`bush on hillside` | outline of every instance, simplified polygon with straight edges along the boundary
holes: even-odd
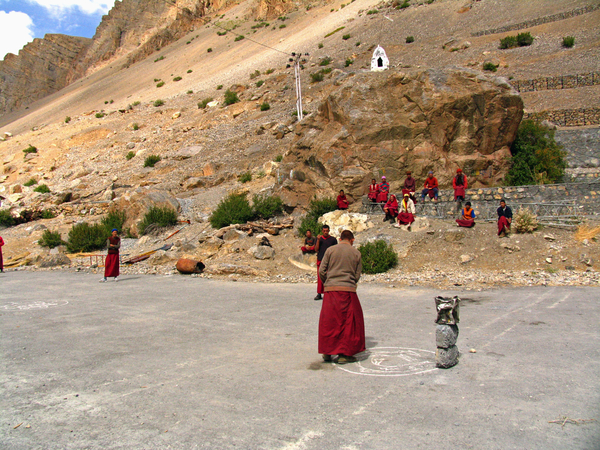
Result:
[[[204,109],[207,107],[208,103],[212,102],[214,100],[211,98],[206,98],[197,104],[199,109]]]
[[[246,193],[231,193],[230,195],[221,201],[209,219],[212,227],[218,229],[233,224],[241,224],[253,219],[254,213],[247,198]]]
[[[117,229],[120,233],[123,229],[123,226],[126,220],[126,215],[125,211],[112,210],[103,218],[101,219],[101,223],[105,228],[110,235],[112,229]]]
[[[517,41],[519,46],[529,46],[533,43],[534,39],[531,35],[530,32],[526,32],[522,33],[517,34]]]
[[[34,146],[30,145],[25,149],[22,151],[26,154],[31,153],[37,153],[37,148]]]
[[[26,182],[25,181],[24,186],[29,187],[33,186],[33,185],[37,184],[37,180],[35,178],[31,178]]]
[[[362,256],[362,268],[364,273],[371,274],[383,273],[396,266],[398,262],[398,257],[391,244],[387,244],[384,240],[374,240],[376,241],[366,243],[358,248]]]
[[[238,181],[239,181],[243,184],[251,181],[252,179],[252,175],[250,171],[243,173],[240,176],[239,174]]]
[[[106,242],[109,235],[105,227],[101,224],[95,224],[91,225],[85,222],[74,225],[68,233],[67,245],[67,249],[70,253],[85,252],[90,252],[103,249],[106,247]]]
[[[42,237],[38,240],[38,244],[43,247],[52,248],[65,244],[61,237],[59,231],[53,232],[49,230],[44,230]]]
[[[138,225],[138,231],[140,235],[149,233],[159,228],[166,228],[177,224],[177,214],[174,209],[167,207],[151,207]]]
[[[4,209],[0,210],[0,226],[9,227],[14,225],[16,221],[15,222],[15,218],[12,215],[8,210]]]
[[[322,199],[314,199],[310,202],[308,211],[301,223],[298,231],[300,236],[304,236],[307,230],[310,230],[316,236],[322,232],[322,224],[317,221],[323,215],[337,209],[337,203],[335,199],[331,198],[324,198]]]
[[[572,36],[568,36],[564,37],[562,42],[562,46],[566,48],[571,48],[573,47],[575,42],[575,38]]]
[[[143,167],[154,167],[156,163],[158,163],[161,159],[161,157],[157,155],[149,155],[149,156],[145,158],[144,165]]]
[[[518,47],[518,42],[516,36],[508,36],[506,37],[501,39],[500,42],[500,49],[508,49]]]
[[[261,219],[265,220],[273,217],[283,212],[283,203],[282,199],[278,196],[266,195],[254,195],[252,200],[253,206],[253,212],[254,218]]]
[[[487,71],[496,72],[498,67],[499,66],[491,62],[485,62],[483,65],[483,70]]]
[[[228,89],[225,93],[224,98],[224,104],[227,106],[239,102],[240,100],[237,94],[237,93],[234,92]]]
[[[46,184],[41,184],[34,188],[34,192],[41,193],[49,193],[51,192],[49,188]]]
[[[519,126],[516,138],[511,147],[511,166],[504,180],[504,184],[512,186],[520,185],[556,183],[561,181],[567,164],[566,159],[566,153],[554,138],[554,131],[533,120],[523,120]]]

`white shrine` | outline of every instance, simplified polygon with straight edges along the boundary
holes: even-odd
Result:
[[[386,54],[384,49],[378,45],[373,54],[371,62],[371,71],[381,71],[389,69],[389,60]]]

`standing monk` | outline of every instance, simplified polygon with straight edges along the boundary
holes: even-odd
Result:
[[[460,202],[464,201],[465,197],[465,191],[468,186],[466,176],[463,174],[461,168],[457,169],[457,175],[453,179],[454,201]]]
[[[3,261],[2,250],[2,246],[4,246],[4,242],[1,236],[0,238],[0,272],[3,272]]]
[[[413,202],[417,202],[414,196],[416,191],[416,180],[412,177],[411,172],[412,171],[407,171],[406,174],[407,176],[404,182],[404,186],[402,190],[403,197],[407,192]]]
[[[389,193],[390,187],[386,180],[386,176],[382,176],[382,180],[381,182],[378,186],[378,191],[377,202],[382,203],[383,203],[387,202]]]
[[[372,202],[377,202],[377,198],[379,190],[379,186],[377,184],[375,179],[373,178],[369,187],[368,199]]]
[[[101,282],[106,282],[108,277],[115,277],[115,282],[118,281],[119,271],[119,260],[120,238],[118,235],[118,231],[116,228],[112,230],[112,235],[107,239],[108,245],[108,254],[105,260],[105,271],[104,278],[99,281]]]
[[[322,354],[325,362],[333,361],[332,355],[339,355],[336,361],[339,365],[358,361],[353,355],[365,351],[365,339],[364,318],[360,302],[356,293],[356,286],[361,274],[362,267],[361,260],[361,253],[353,247],[354,235],[350,230],[344,230],[340,237],[340,244],[330,248],[326,251],[319,271],[319,276],[323,281],[325,288],[325,294],[320,315],[319,326],[318,351]]]
[[[503,238],[506,234],[510,232],[510,228],[512,221],[512,211],[510,207],[506,206],[506,202],[503,198],[500,202],[500,206],[497,210],[498,218],[498,236]]]
[[[425,181],[424,186],[421,197],[424,202],[426,195],[427,195],[435,201],[439,200],[438,199],[438,180],[433,175],[433,171],[429,171],[428,176]]]
[[[324,289],[322,281],[319,275],[319,271],[320,265],[325,253],[328,248],[337,244],[338,243],[337,239],[329,235],[330,227],[327,225],[323,225],[322,230],[322,234],[317,236],[317,243],[315,249],[317,253],[317,276],[318,280],[317,287],[317,295],[313,300],[321,300]]]
[[[349,203],[345,194],[343,190],[340,190],[339,194],[337,197],[337,208],[341,210],[345,210],[348,209]]]

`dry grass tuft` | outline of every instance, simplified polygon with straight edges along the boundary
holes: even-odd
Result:
[[[581,242],[586,239],[590,240],[594,238],[600,234],[600,226],[594,227],[589,226],[584,224],[585,225],[580,225],[575,233],[574,237],[576,241]]]

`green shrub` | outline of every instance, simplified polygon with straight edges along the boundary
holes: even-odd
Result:
[[[109,234],[104,226],[100,224],[89,225],[88,223],[85,222],[74,225],[68,233],[67,245],[67,249],[70,253],[85,252],[89,252],[102,249],[106,247],[106,242]]]
[[[65,123],[69,123],[71,121],[71,117],[70,116],[66,116],[65,121]]]
[[[283,155],[280,154],[276,156],[274,160],[276,162],[281,162],[283,159]]]
[[[129,151],[126,156],[126,159],[129,160],[130,160],[135,157],[135,152],[131,151]]]
[[[319,66],[326,66],[330,64],[331,62],[331,58],[327,57],[325,57],[319,62]]]
[[[142,103],[139,101],[134,101],[132,104],[133,107],[140,105]]]
[[[254,195],[252,200],[253,208],[254,218],[263,219],[268,219],[274,216],[283,212],[283,203],[282,199],[278,196],[266,195]]]
[[[214,100],[211,98],[207,98],[198,103],[198,108],[200,109],[204,109],[207,107],[208,103],[212,102]]]
[[[43,193],[49,193],[51,192],[49,188],[46,184],[39,184],[34,190],[34,192]]]
[[[407,36],[405,42],[408,43],[413,43],[415,39],[414,38],[413,36]]]
[[[235,37],[234,41],[237,42],[243,40],[245,38],[244,35],[239,35]]]
[[[223,36],[227,34],[227,31],[217,31],[217,35],[219,36]]]
[[[322,229],[322,224],[315,218],[311,216],[307,215],[302,220],[300,225],[298,229],[298,234],[301,238],[305,236],[307,230],[310,230],[313,235],[317,236],[321,233]]]
[[[161,61],[165,59],[165,56],[161,56],[159,57],[153,61],[156,62],[154,63]]]
[[[193,70],[192,69],[188,69],[187,72],[188,74],[193,72]]]
[[[379,11],[376,9],[371,10],[367,11],[367,15],[371,15],[378,14]]]
[[[315,72],[317,73],[312,73],[310,74],[311,80],[314,83],[323,81],[324,77],[323,73],[321,72]]]
[[[516,36],[508,36],[506,37],[501,39],[500,42],[500,49],[507,49],[514,48],[519,46]]]
[[[352,62],[354,62],[352,58],[347,58],[345,62],[345,67],[348,67],[354,63]]]
[[[258,70],[254,70],[256,71],[250,74],[250,79],[253,79],[259,76],[260,76],[261,72]]]
[[[329,33],[325,35],[325,39],[326,38],[344,29],[345,27],[346,26],[341,26],[343,27],[340,27]]]
[[[212,48],[208,48],[207,51],[207,53],[210,53],[214,50]]]
[[[102,112],[99,112],[95,114],[95,117],[98,118],[102,118],[106,116],[106,114]]]
[[[15,219],[10,212],[10,211],[4,209],[0,209],[0,226],[9,227],[14,225],[16,221]]]
[[[258,80],[260,81],[256,82],[256,87],[259,88],[264,84],[264,80]]]
[[[358,47],[361,45],[361,42],[359,41],[355,43],[355,46]]]
[[[539,226],[536,214],[535,216],[529,208],[521,208],[515,214],[512,222],[512,226],[517,233],[533,233]]]
[[[136,131],[139,129],[139,124],[137,123],[133,123],[132,126],[133,130]]]
[[[31,178],[26,182],[24,183],[24,187],[25,186],[29,187],[34,185],[37,184],[37,180],[33,179],[35,178]]]
[[[399,4],[399,9],[404,9],[410,7],[410,4],[408,0],[405,0],[400,6]]]
[[[154,167],[156,163],[158,163],[161,159],[161,157],[157,155],[150,155],[145,158],[144,165],[143,167]]]
[[[150,232],[154,229],[167,227],[177,225],[177,214],[174,209],[167,207],[151,207],[138,225],[138,231],[140,235]]]
[[[270,106],[268,102],[263,102],[260,106],[260,110],[262,111],[266,111],[270,109]]]
[[[162,100],[160,99],[153,101],[153,106],[158,107],[162,106],[166,103]]]
[[[123,226],[126,220],[126,215],[125,211],[111,210],[106,216],[102,218],[101,223],[109,234],[111,233],[112,229],[116,229],[120,231],[123,230]]]
[[[221,90],[223,87],[223,85],[218,85],[216,88],[216,90]]]
[[[499,65],[494,64],[491,62],[485,62],[483,65],[483,70],[488,71],[496,72]]]
[[[343,35],[342,39],[345,40],[346,40],[350,39],[351,35],[350,34],[347,34]]]
[[[281,29],[286,28],[287,25],[286,24],[282,24],[278,27]]]
[[[51,211],[47,209],[45,209],[41,211],[40,216],[43,219],[51,219],[55,217],[55,214]]]
[[[265,73],[267,74],[271,74],[274,73],[275,69],[271,68],[272,69],[268,69]]]
[[[398,257],[391,244],[387,244],[384,240],[376,240],[362,245],[358,249],[362,256],[362,268],[364,273],[371,274],[383,273],[396,266],[398,262]]]
[[[534,39],[531,35],[530,32],[526,32],[522,33],[517,34],[517,41],[519,46],[529,46],[533,43]]]
[[[53,232],[49,230],[45,230],[41,238],[39,239],[38,244],[43,247],[54,248],[61,245],[65,244],[61,237],[59,231]]]
[[[228,89],[225,93],[224,99],[224,103],[226,106],[239,102],[240,100],[237,94],[237,93],[234,92]]]
[[[287,20],[289,18],[286,16],[280,16],[279,15],[278,20],[283,21]]]
[[[516,138],[511,147],[511,166],[504,180],[505,186],[555,183],[561,181],[567,164],[566,159],[566,153],[554,138],[555,131],[548,128],[533,120],[523,120],[519,126]]]
[[[27,148],[22,151],[26,154],[31,153],[37,153],[38,149],[30,144]]]
[[[321,49],[325,46],[324,45],[323,43],[319,43],[318,46],[319,49]]]
[[[178,76],[174,78],[173,79],[174,82],[178,82],[178,81],[182,80],[182,77]]]
[[[238,181],[239,181],[242,183],[246,183],[251,181],[252,180],[252,176],[251,172],[245,172],[238,177]]]
[[[316,236],[322,232],[322,225],[318,221],[319,217],[327,213],[337,209],[337,203],[335,199],[331,198],[324,198],[322,199],[315,199],[311,200],[307,214],[303,219],[299,228],[299,235],[303,237],[308,229]]]
[[[562,46],[566,48],[571,48],[573,47],[575,42],[575,38],[572,36],[568,36],[564,37],[562,42]]]
[[[165,82],[163,81],[159,81],[161,82],[157,83],[156,87],[159,88],[165,85]]]
[[[221,228],[232,224],[245,223],[253,218],[254,214],[245,193],[231,193],[230,195],[221,201],[211,216],[209,220],[213,228]]]

